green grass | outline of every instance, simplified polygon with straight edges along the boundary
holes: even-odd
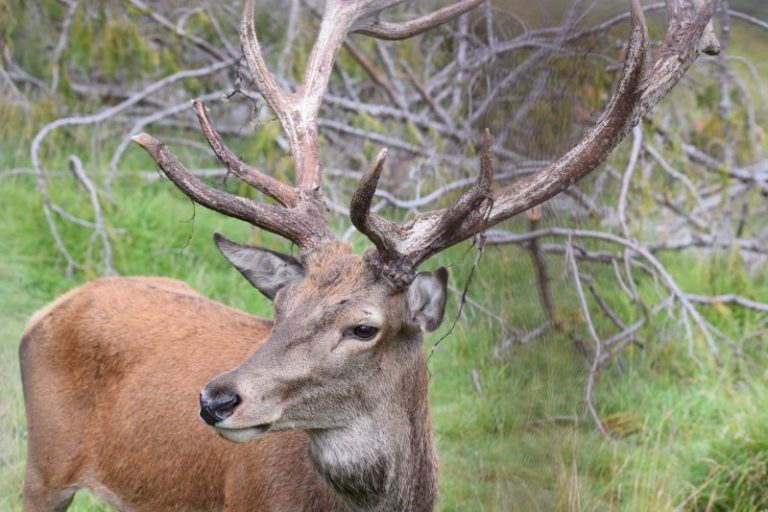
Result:
[[[724,510],[752,510],[755,503],[765,506],[764,485],[754,477],[765,474],[768,441],[763,340],[755,340],[749,351],[755,359],[748,363],[728,357],[720,368],[710,364],[700,370],[688,358],[680,333],[675,325],[659,325],[660,341],[646,332],[646,348],[627,350],[624,373],[613,367],[601,375],[595,397],[600,414],[617,441],[604,441],[584,413],[582,398],[587,366],[566,338],[552,334],[524,347],[515,347],[499,361],[491,355],[503,336],[500,327],[468,307],[465,317],[429,360],[434,375],[429,392],[440,461],[440,510],[534,511],[541,510],[607,511]],[[255,237],[245,225],[199,208],[194,210],[167,182],[146,185],[129,176],[117,185],[114,205],[107,205],[115,253],[114,264],[122,274],[165,275],[184,280],[208,296],[256,314],[269,315],[270,307],[218,254],[209,238],[216,229],[242,241],[250,239],[287,252],[290,246],[269,236]],[[5,392],[0,408],[0,510],[19,510],[25,446],[25,429],[17,356],[17,343],[28,316],[58,294],[98,275],[95,265],[64,279],[64,262],[53,249],[31,178],[17,178],[0,182],[0,311],[0,388]],[[501,313],[509,324],[530,329],[542,320],[531,279],[528,255],[517,249],[488,248],[470,293]],[[715,285],[719,291],[736,290],[767,299],[768,287],[764,278],[745,282],[737,259],[724,257],[715,260],[667,261],[684,289],[708,292],[707,276],[719,275]],[[439,262],[450,267],[454,285],[462,286],[474,256],[461,246],[440,257]],[[756,326],[750,315],[710,312],[711,319],[729,333]],[[82,194],[63,178],[53,186],[67,205],[78,205]],[[571,296],[558,293],[561,315],[578,325],[579,313]],[[75,252],[84,250],[86,234],[70,226],[63,231]],[[77,497],[74,511],[105,510],[96,500],[84,494]],[[455,295],[449,307],[446,324],[451,322],[457,308]],[[624,315],[632,310],[607,289]],[[446,326],[428,340],[426,349],[445,332]],[[482,388],[473,384],[472,371],[476,372]],[[567,283],[555,282],[556,290],[568,289]]]

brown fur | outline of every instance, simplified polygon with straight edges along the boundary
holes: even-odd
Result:
[[[64,510],[76,489],[85,487],[123,510],[169,511],[252,510],[266,511],[347,510],[345,503],[354,504],[354,496],[339,496],[328,483],[328,474],[307,454],[311,436],[320,447],[322,435],[293,430],[269,434],[243,446],[225,441],[198,418],[198,392],[218,374],[248,376],[258,358],[273,327],[271,323],[206,299],[185,284],[162,278],[111,278],[93,282],[67,294],[34,316],[21,341],[20,354],[29,433],[29,444],[24,499],[24,511]],[[384,414],[388,436],[406,447],[396,453],[397,473],[390,495],[414,510],[431,510],[435,494],[435,465],[426,400],[426,375],[420,344],[397,338],[414,331],[399,319],[388,318],[385,329],[392,330],[365,357],[398,378],[386,378],[386,393],[399,393]],[[340,302],[380,296],[390,316],[402,316],[402,294],[390,296],[358,257],[338,245],[307,259],[307,277],[281,296],[276,319],[283,337],[289,332],[305,333],[302,316],[315,328],[345,314]],[[286,397],[306,389],[306,382],[284,378],[279,393]],[[317,311],[323,306],[342,308],[334,314],[311,315],[310,305]],[[262,373],[268,364],[254,367]]]

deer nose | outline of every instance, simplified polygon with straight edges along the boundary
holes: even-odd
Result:
[[[209,395],[205,389],[200,394],[200,416],[207,424],[212,426],[232,415],[237,406],[241,403],[241,399],[239,395],[228,391],[219,391]]]

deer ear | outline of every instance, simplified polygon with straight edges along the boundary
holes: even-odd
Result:
[[[436,271],[419,273],[409,287],[407,293],[407,303],[410,315],[413,320],[421,325],[422,329],[428,332],[436,330],[442,322],[446,305],[448,272],[444,267],[440,267]]]
[[[300,262],[294,257],[263,249],[240,244],[227,239],[219,233],[215,233],[213,239],[218,248],[225,257],[249,282],[269,299],[273,299],[279,290],[288,283],[300,278],[304,275],[304,269]]]

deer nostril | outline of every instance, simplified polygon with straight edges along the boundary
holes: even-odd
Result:
[[[221,421],[231,416],[236,408],[242,401],[239,395],[229,392],[219,392],[212,396],[207,396],[204,392],[200,394],[200,416],[207,424],[212,426]]]

